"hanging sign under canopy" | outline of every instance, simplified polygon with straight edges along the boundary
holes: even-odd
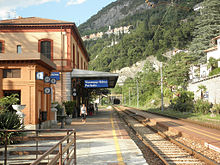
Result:
[[[84,87],[87,88],[108,88],[108,80],[84,80]]]

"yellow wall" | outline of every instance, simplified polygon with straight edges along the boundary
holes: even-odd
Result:
[[[49,75],[50,74],[49,70],[40,66],[36,64],[29,64],[25,63],[23,64],[17,63],[19,64],[2,65],[0,66],[0,70],[4,69],[13,69],[20,68],[21,70],[21,78],[3,78],[3,74],[0,74],[2,82],[0,89],[5,90],[20,90],[21,92],[21,104],[25,104],[26,106],[24,110],[22,112],[26,115],[25,120],[25,124],[31,124],[36,125],[38,122],[39,111],[37,110],[41,109],[47,111],[48,111],[48,121],[50,118],[50,112],[49,114],[50,108],[50,97],[46,96],[48,100],[42,102],[41,107],[39,107],[38,102],[38,92],[42,92],[42,100],[44,96],[44,87],[49,87],[50,85],[51,84],[47,84],[42,80],[36,80],[35,77],[35,73],[39,71],[42,72],[46,73]],[[4,96],[2,92],[0,97]]]
[[[81,56],[83,59],[83,63],[86,62],[87,67],[88,65],[86,61],[85,56],[83,56],[83,53],[79,47],[79,46],[73,36],[71,36],[70,43],[70,45],[67,44],[67,37],[68,33],[64,32],[62,32],[62,36],[59,31],[53,32],[47,31],[49,32],[19,32],[1,33],[0,31],[0,40],[4,40],[5,42],[5,53],[11,53],[16,54],[17,52],[17,45],[21,45],[22,49],[22,54],[30,54],[37,53],[38,51],[38,40],[45,39],[49,39],[53,40],[53,59],[55,59],[54,63],[57,65],[61,65],[61,61],[56,61],[56,59],[62,59],[61,54],[63,50],[63,58],[67,60],[67,50],[69,45],[71,49],[71,61],[73,62],[72,56],[73,58],[73,43],[75,46],[75,61],[77,64],[77,50],[78,50],[80,57],[80,66],[76,68],[83,68],[83,66],[81,66]],[[63,63],[64,66],[68,64],[65,60]],[[72,62],[71,63],[72,68],[73,66]]]

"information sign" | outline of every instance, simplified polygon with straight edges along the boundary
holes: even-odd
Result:
[[[49,76],[45,76],[44,79],[45,84],[46,83],[50,83],[50,77]]]
[[[53,78],[57,80],[60,80],[60,73],[58,72],[51,72],[51,74],[50,78]]]
[[[84,87],[87,88],[107,88],[108,86],[108,80],[84,80]]]
[[[49,87],[45,87],[44,90],[44,94],[51,94],[51,88]]]
[[[55,78],[51,78],[50,81],[51,84],[56,84],[56,79]]]
[[[44,72],[36,72],[36,80],[43,80],[44,78]]]

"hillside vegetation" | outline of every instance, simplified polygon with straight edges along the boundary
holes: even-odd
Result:
[[[191,0],[173,0],[173,4],[165,1],[154,1],[156,7],[127,16],[111,26],[117,27],[125,25],[133,25],[133,29],[130,34],[110,35],[105,35],[102,39],[86,41],[85,44],[91,58],[90,67],[91,70],[109,71],[113,71],[130,66],[141,60],[145,60],[150,56],[156,57],[158,61],[163,62],[163,87],[164,101],[165,105],[170,105],[174,110],[192,112],[194,107],[200,107],[195,109],[198,113],[198,109],[203,113],[209,112],[209,103],[202,101],[194,104],[193,99],[193,93],[186,91],[189,78],[189,69],[191,65],[205,60],[204,50],[212,46],[210,42],[213,37],[220,35],[220,4],[219,0]],[[111,93],[123,94],[123,103],[130,105],[138,105],[137,99],[140,106],[151,107],[157,107],[161,105],[161,73],[153,67],[152,63],[147,61],[143,70],[133,78],[129,78],[125,81],[123,86],[117,86]],[[164,56],[165,53],[175,49],[188,50],[188,53],[181,52],[171,57]],[[202,2],[202,6],[200,11],[194,11],[192,7]],[[113,46],[110,46],[113,41],[119,42]]]
[[[121,26],[127,24],[133,25],[134,29],[131,33],[125,35],[121,34],[118,36],[113,35],[109,36],[105,36],[104,38],[93,41],[86,41],[85,44],[88,51],[91,57],[90,69],[94,70],[111,71],[117,70],[125,67],[130,66],[140,60],[142,60],[151,55],[156,56],[159,61],[166,61],[166,58],[162,54],[171,49],[176,48],[181,49],[185,49],[188,44],[192,41],[192,30],[195,26],[194,21],[194,16],[195,14],[192,8],[194,5],[201,1],[188,1],[182,0],[174,4],[172,7],[170,3],[164,3],[158,4],[158,6],[149,10],[147,10],[141,13],[138,13],[121,20],[119,24],[115,24],[115,26]],[[119,43],[113,46],[108,47],[112,41],[118,41]]]

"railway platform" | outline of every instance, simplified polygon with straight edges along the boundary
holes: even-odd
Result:
[[[201,144],[206,146],[206,147],[219,153],[220,155],[220,130],[218,129],[210,128],[200,125],[193,123],[188,122],[180,119],[174,119],[158,115],[150,113],[147,113],[143,111],[138,110],[133,108],[127,108],[129,107],[125,108],[128,109],[137,114],[139,114],[145,116],[152,124],[157,125],[164,128],[169,131],[173,132],[187,138],[188,139],[192,139]]]
[[[77,164],[80,165],[140,165],[147,165],[146,161],[144,158],[142,153],[133,140],[131,139],[126,131],[124,126],[118,118],[115,112],[111,109],[100,109],[97,115],[89,116],[87,118],[86,123],[83,123],[80,118],[73,119],[71,125],[64,125],[65,129],[75,129],[77,133],[77,138],[76,142],[77,150],[76,152],[77,156]]]

